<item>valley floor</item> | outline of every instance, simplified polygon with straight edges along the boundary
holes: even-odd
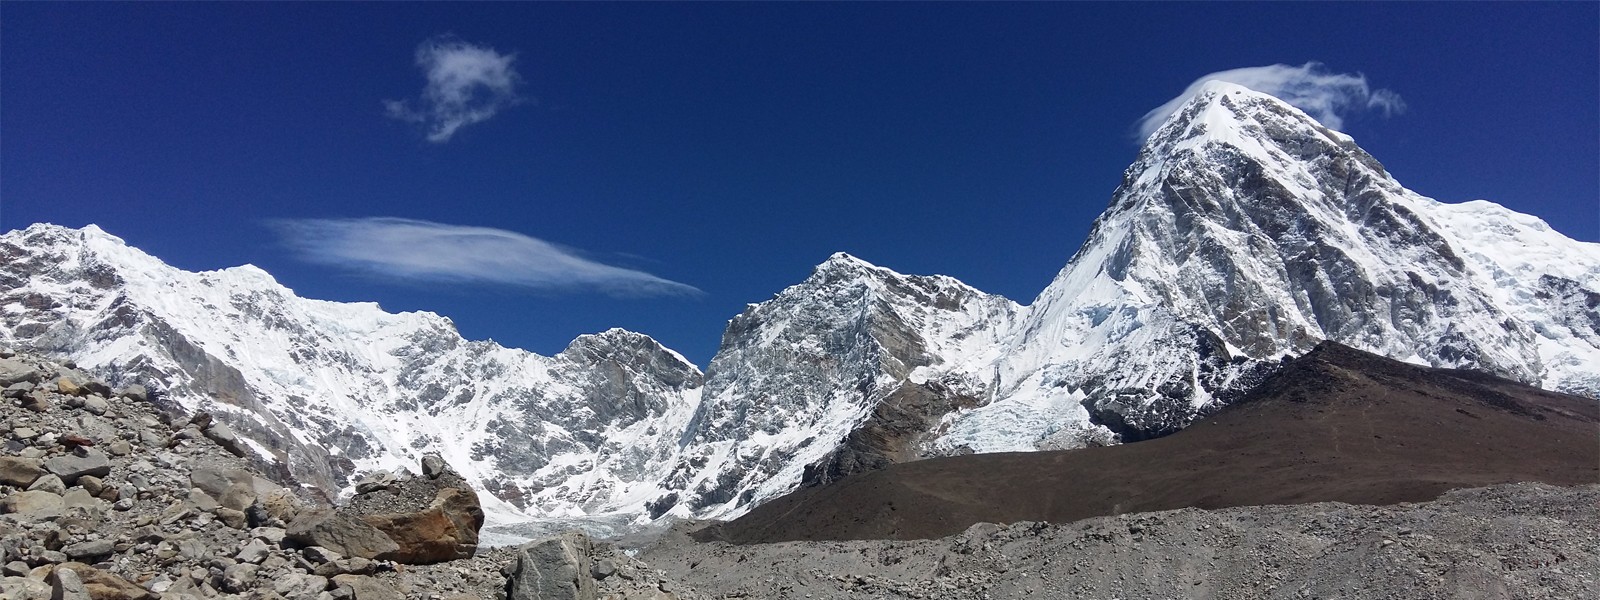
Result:
[[[638,557],[683,586],[711,598],[966,598],[999,600],[1029,598],[1600,598],[1600,484],[1571,487],[1521,483],[1450,491],[1435,501],[1384,506],[1325,503],[1202,510],[1188,509],[1093,518],[1066,524],[1018,523],[1005,526],[978,524],[961,534],[937,540],[809,542],[739,545],[694,542],[682,528],[638,553]]]

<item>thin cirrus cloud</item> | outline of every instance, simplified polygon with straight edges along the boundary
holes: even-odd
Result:
[[[1195,80],[1181,95],[1146,113],[1137,123],[1139,139],[1145,139],[1163,124],[1175,111],[1196,94],[1205,82],[1215,80],[1236,84],[1277,97],[1304,111],[1327,127],[1337,130],[1341,129],[1345,115],[1367,110],[1379,111],[1386,117],[1405,111],[1405,105],[1399,95],[1387,89],[1372,89],[1363,74],[1331,73],[1321,63],[1309,62],[1300,66],[1279,64],[1234,69],[1212,73]]]
[[[461,127],[488,120],[500,111],[521,101],[516,89],[522,81],[514,67],[515,54],[501,54],[490,47],[471,44],[450,36],[441,36],[421,42],[415,53],[415,63],[423,72],[427,81],[420,98],[408,100],[384,100],[384,106],[388,117],[422,125],[427,130],[427,140],[436,143],[446,143]]]
[[[516,232],[493,228],[453,225],[403,218],[373,217],[344,219],[293,219],[268,222],[301,260],[353,270],[368,275],[413,282],[502,284],[551,293],[594,291],[617,297],[671,296],[701,296],[700,289],[636,270],[604,264],[581,256],[573,250]]]

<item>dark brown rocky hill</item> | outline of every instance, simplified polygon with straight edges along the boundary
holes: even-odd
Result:
[[[742,518],[697,532],[698,539],[749,543],[794,540],[913,539],[949,536],[979,522],[1070,521],[1096,516],[1191,507],[1204,508],[1339,501],[1366,505],[1429,500],[1450,489],[1523,481],[1568,485],[1600,482],[1600,408],[1595,400],[1552,392],[1475,372],[1419,367],[1326,342],[1285,367],[1236,404],[1173,435],[1138,443],[1069,451],[962,456],[907,463],[795,493],[760,506]]]

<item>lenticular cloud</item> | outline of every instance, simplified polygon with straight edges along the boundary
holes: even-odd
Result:
[[[1299,67],[1281,64],[1233,69],[1212,73],[1195,80],[1182,94],[1145,114],[1137,124],[1140,140],[1147,138],[1174,112],[1197,93],[1206,81],[1218,80],[1236,84],[1277,97],[1302,110],[1329,128],[1341,129],[1345,115],[1367,110],[1380,111],[1385,117],[1402,112],[1405,106],[1399,95],[1387,89],[1372,89],[1363,74],[1331,73],[1320,63],[1309,62]]]
[[[423,125],[428,131],[427,140],[437,143],[446,142],[463,126],[487,120],[503,109],[520,101],[516,88],[521,80],[514,68],[515,55],[502,54],[486,46],[479,46],[449,37],[439,37],[423,42],[416,51],[416,64],[424,73],[427,83],[419,100],[386,100],[384,104],[389,117]]]
[[[271,225],[302,260],[394,279],[425,282],[506,284],[550,292],[596,291],[610,295],[626,297],[701,294],[697,288],[636,270],[603,264],[580,256],[574,251],[521,233],[492,228],[452,225],[402,218],[375,217],[351,219],[305,219],[272,221]]]

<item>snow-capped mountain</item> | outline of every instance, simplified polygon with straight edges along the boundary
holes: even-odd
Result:
[[[1279,99],[1228,83],[1211,82],[1151,136],[1077,255],[1022,315],[998,356],[997,402],[953,416],[944,443],[965,443],[980,451],[1027,450],[1051,439],[995,434],[996,422],[1019,432],[1082,428],[1085,419],[1130,440],[1173,431],[1252,384],[1275,359],[1306,351],[1322,339],[1430,366],[1470,368],[1552,389],[1590,395],[1600,394],[1600,346],[1595,343],[1600,280],[1600,245],[1572,241],[1537,219],[1485,202],[1444,204],[1408,191],[1347,136],[1331,130]]]
[[[303,300],[253,266],[194,274],[173,268],[92,226],[79,230],[41,224],[0,236],[0,343],[67,357],[117,383],[145,383],[174,411],[209,410],[241,432],[264,465],[309,486],[338,491],[360,470],[413,465],[424,452],[439,452],[484,492],[492,526],[538,517],[630,526],[665,517],[732,517],[798,486],[930,455],[1058,448],[1136,440],[1173,431],[1240,394],[1289,357],[1325,339],[1416,363],[1476,369],[1563,391],[1600,397],[1600,245],[1567,239],[1539,220],[1486,202],[1443,204],[1406,190],[1352,141],[1279,100],[1231,84],[1211,83],[1150,137],[1082,248],[1032,304],[1024,307],[943,276],[907,276],[840,253],[815,268],[810,277],[734,317],[705,373],[644,335],[618,330],[580,337],[553,357],[462,339],[448,319],[428,313],[387,314],[375,305]]]
[[[140,383],[156,390],[175,412],[209,411],[240,433],[264,465],[313,488],[338,491],[359,471],[415,465],[424,452],[440,452],[463,476],[490,493],[485,505],[495,523],[535,516],[560,518],[638,509],[676,460],[677,441],[698,404],[702,375],[694,365],[644,335],[618,330],[579,337],[553,358],[461,338],[448,319],[429,313],[388,314],[372,304],[351,304],[302,299],[253,266],[194,274],[173,268],[91,225],[82,230],[36,225],[0,236],[0,342],[69,357],[119,384]]]

